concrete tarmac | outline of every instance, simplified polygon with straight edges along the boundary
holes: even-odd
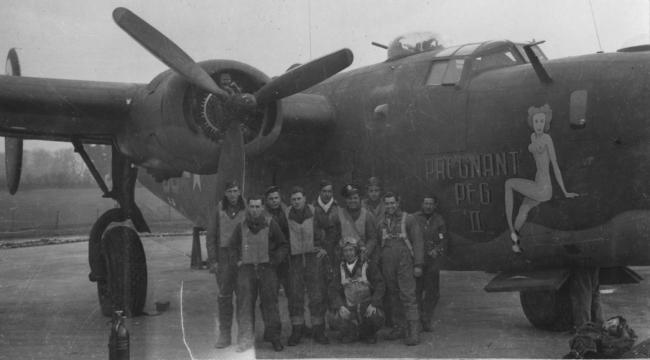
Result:
[[[315,345],[310,338],[294,348],[285,345],[290,332],[285,297],[280,299],[285,351],[277,353],[262,338],[261,316],[258,311],[256,350],[237,354],[234,346],[221,350],[214,349],[216,322],[216,284],[214,276],[205,270],[190,270],[191,236],[142,238],[148,262],[149,284],[146,310],[150,315],[126,320],[131,339],[130,348],[131,359],[204,359],[273,358],[476,358],[559,358],[568,352],[569,334],[541,331],[532,327],[523,315],[517,293],[487,293],[482,290],[493,275],[477,272],[443,272],[441,278],[441,297],[435,316],[435,332],[421,334],[421,345],[407,347],[399,341],[381,341],[381,333],[377,345],[355,344],[341,345],[330,332],[331,345]],[[109,319],[102,316],[98,308],[96,286],[88,281],[87,242],[0,250],[0,359],[108,359]],[[642,341],[650,337],[650,284],[645,280],[640,284],[605,288],[602,297],[604,317],[623,315]],[[155,315],[155,301],[170,302],[170,310]],[[634,268],[647,279],[650,274],[650,268]]]

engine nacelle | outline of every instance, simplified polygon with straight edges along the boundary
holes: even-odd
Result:
[[[229,119],[235,118],[241,123],[248,156],[258,153],[269,147],[278,137],[282,123],[281,102],[277,101],[253,111],[239,111],[231,104],[187,82],[184,78],[169,69],[155,78],[134,97],[130,113],[131,119],[125,127],[124,132],[117,137],[120,150],[140,165],[148,168],[165,171],[186,171],[198,174],[208,174],[217,172],[220,149]],[[251,66],[239,62],[226,60],[212,60],[199,63],[218,84],[221,74],[228,73],[235,84],[232,89],[240,88],[243,93],[253,93],[270,80],[265,74]]]

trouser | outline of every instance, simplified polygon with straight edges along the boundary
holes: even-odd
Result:
[[[354,334],[358,331],[360,337],[368,337],[375,334],[383,325],[385,320],[383,312],[378,307],[375,313],[369,316],[366,316],[366,310],[369,304],[368,302],[355,306],[345,306],[350,312],[350,316],[346,319],[342,318],[337,310],[328,313],[328,320],[331,328],[339,331],[343,334]]]
[[[259,294],[260,300],[260,306],[265,328],[265,334],[268,340],[272,341],[280,339],[281,327],[277,296],[278,290],[278,283],[276,269],[267,263],[257,265],[247,264],[240,266],[237,281],[238,343],[254,342],[255,336],[254,323],[255,325],[255,306]]]
[[[430,322],[432,319],[434,311],[440,297],[439,288],[440,276],[439,265],[435,263],[434,259],[430,258],[426,260],[421,277],[416,279],[416,294],[418,301],[418,307],[422,322]]]
[[[309,301],[308,307],[311,317],[311,324],[316,325],[323,324],[326,310],[325,301],[326,290],[325,271],[327,258],[317,258],[315,253],[306,253],[308,254],[290,255],[290,282],[289,311],[292,325],[299,325],[304,324],[305,320],[304,318],[305,292],[307,293]]]
[[[394,326],[406,328],[406,321],[418,321],[419,317],[418,304],[416,296],[416,282],[413,273],[413,261],[410,252],[402,240],[388,240],[381,250],[381,264],[382,274],[386,283],[387,294],[390,298],[392,319]]]
[[[277,266],[276,270],[278,282],[278,287],[281,285],[284,289],[284,293],[288,298],[290,282],[289,271],[289,261],[290,260],[286,259]]]
[[[593,322],[602,323],[603,321],[600,303],[599,286],[599,268],[573,268],[569,278],[569,286],[574,326],[577,328],[587,322]]]
[[[237,277],[237,254],[235,249],[224,247],[219,248],[217,271],[216,276],[218,288],[218,312],[219,328],[220,332],[225,332],[230,335],[234,310],[233,301],[233,295],[236,291]]]

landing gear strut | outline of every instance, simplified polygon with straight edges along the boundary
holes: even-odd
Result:
[[[112,156],[112,170],[113,188],[109,191],[106,185],[80,142],[72,141],[75,149],[81,156],[106,197],[114,199],[118,202],[119,207],[108,210],[100,216],[92,227],[89,238],[89,262],[91,270],[89,280],[97,283],[99,302],[103,316],[111,316],[115,310],[122,310],[127,317],[141,315],[145,304],[147,289],[147,273],[145,252],[137,232],[151,232],[134,200],[134,192],[138,169],[129,162],[113,147]],[[122,225],[110,227],[112,223],[122,223],[130,219],[135,229]]]

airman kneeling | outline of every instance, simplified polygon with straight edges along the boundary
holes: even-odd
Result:
[[[358,339],[371,344],[376,343],[377,339],[376,333],[384,324],[384,315],[381,308],[385,291],[385,285],[381,274],[375,263],[361,259],[360,249],[357,238],[347,237],[342,240],[342,260],[334,273],[334,277],[329,286],[330,307],[332,311],[329,315],[329,322],[332,329],[340,330],[340,340],[344,343],[351,343]]]

